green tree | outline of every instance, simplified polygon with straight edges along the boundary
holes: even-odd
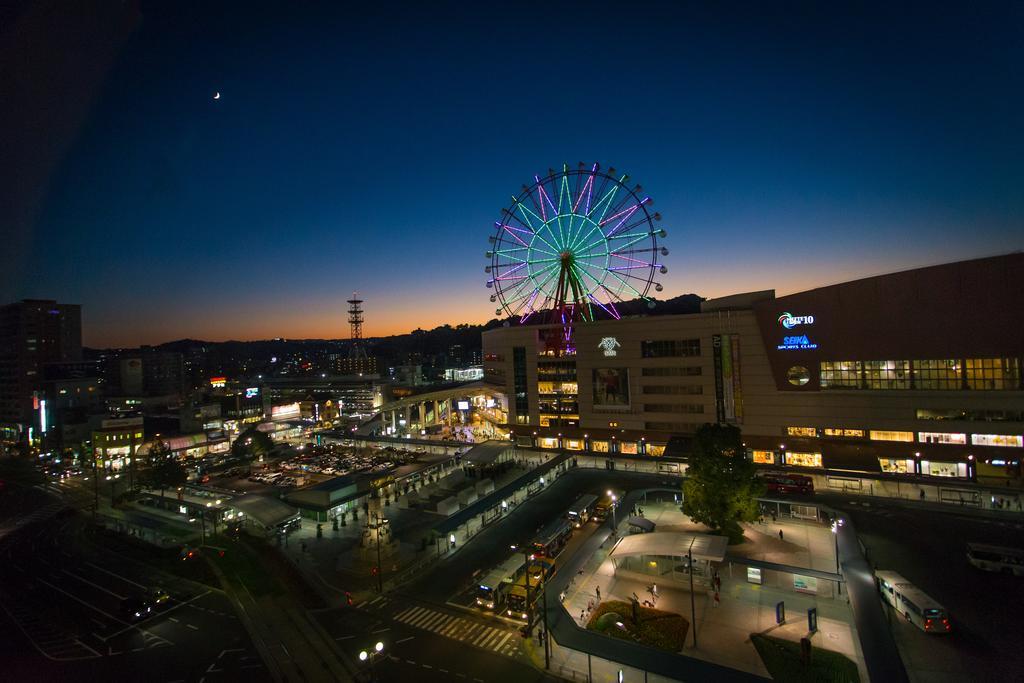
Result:
[[[739,428],[731,425],[704,424],[695,435],[686,478],[683,485],[683,511],[693,519],[728,537],[731,544],[741,542],[744,535],[739,523],[757,520],[759,511],[756,498],[764,494],[764,485],[757,477],[753,463],[746,458]]]
[[[159,489],[162,498],[166,489],[175,488],[184,485],[187,481],[187,471],[165,442],[161,441],[156,441],[149,450],[149,467],[144,476],[144,483],[151,488]]]
[[[232,455],[237,458],[243,458],[249,460],[253,460],[270,453],[274,445],[273,440],[265,433],[253,427],[240,434],[231,447]]]

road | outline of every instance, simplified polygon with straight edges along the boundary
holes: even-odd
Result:
[[[5,680],[59,681],[78,680],[138,680],[138,672],[145,671],[147,680],[166,681],[270,680],[227,598],[216,589],[165,574],[89,540],[84,519],[67,509],[52,517],[20,525],[18,532],[0,539],[0,625],[5,638],[0,639],[0,657],[4,663]],[[123,599],[143,594],[157,586],[167,589],[172,599],[148,618],[134,622],[122,609]],[[14,493],[28,509],[45,507],[51,499],[31,489],[16,489]]]
[[[432,567],[417,580],[386,596],[377,596],[355,609],[330,610],[317,615],[322,625],[338,644],[356,656],[361,649],[371,650],[379,639],[384,645],[384,654],[372,662],[380,681],[464,681],[476,683],[511,683],[556,680],[534,666],[541,661],[532,642],[528,646],[520,632],[521,623],[484,614],[468,606],[477,575],[504,561],[512,552],[509,545],[530,542],[539,528],[562,513],[583,493],[600,493],[608,488],[629,489],[661,485],[665,477],[601,470],[585,470],[572,477],[562,477],[511,514],[474,537],[470,543]],[[581,533],[577,532],[569,544],[581,543],[596,529],[592,524]]]
[[[984,572],[969,566],[965,553],[965,543],[973,541],[1024,547],[1024,524],[1020,521],[975,516],[957,511],[946,512],[926,511],[880,500],[864,501],[841,496],[819,496],[821,500],[845,511],[854,521],[858,534],[868,551],[868,558],[875,568],[895,570],[943,605],[951,615],[954,631],[948,636],[926,634],[897,617],[892,620],[894,635],[912,681],[958,681],[970,678],[976,681],[1018,680],[1024,668],[1024,650],[1020,646],[1021,631],[1020,620],[1024,610],[1024,579]]]

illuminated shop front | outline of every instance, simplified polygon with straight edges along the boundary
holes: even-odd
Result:
[[[811,467],[822,468],[822,453],[794,452],[785,452],[785,462],[787,465],[801,467]]]

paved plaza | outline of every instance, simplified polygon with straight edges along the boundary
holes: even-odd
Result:
[[[688,586],[658,581],[656,598],[649,589],[652,583],[635,577],[617,577],[609,555],[613,544],[610,539],[593,555],[565,593],[564,606],[577,623],[584,626],[589,610],[605,599],[629,601],[632,596],[653,602],[658,609],[678,613],[690,621],[692,612],[696,613],[697,647],[693,645],[692,626],[683,654],[763,676],[769,675],[749,638],[753,632],[796,641],[808,634],[807,609],[817,608],[817,631],[812,637],[813,646],[842,653],[857,663],[863,680],[868,680],[853,621],[853,614],[843,592],[836,597],[830,581],[818,580],[818,594],[799,592],[779,577],[792,576],[771,571],[765,585],[749,584],[745,566],[727,560],[718,568],[721,581],[720,602],[716,607],[711,587],[697,584],[692,602]],[[767,524],[744,524],[746,542],[728,548],[729,555],[834,572],[835,568],[834,537],[827,526],[791,521],[772,522],[769,516]],[[645,516],[656,523],[656,531],[685,531],[705,533],[709,530],[686,517],[672,501],[643,505]],[[587,671],[586,657],[558,647],[559,665],[578,671]],[[785,602],[786,622],[776,625],[776,603]],[[617,532],[628,533],[627,523],[621,520]]]

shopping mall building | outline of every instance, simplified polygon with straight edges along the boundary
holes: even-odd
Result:
[[[766,466],[808,471],[894,473],[966,479],[1017,476],[1024,449],[1024,387],[1021,375],[1024,340],[1024,254],[1015,253],[868,278],[779,297],[770,290],[704,301],[699,314],[636,317],[582,324],[575,329],[575,350],[556,351],[546,340],[562,331],[556,326],[523,326],[498,328],[483,334],[485,382],[507,398],[507,427],[520,445],[627,455],[686,455],[689,434],[708,421],[740,426],[751,459]]]

